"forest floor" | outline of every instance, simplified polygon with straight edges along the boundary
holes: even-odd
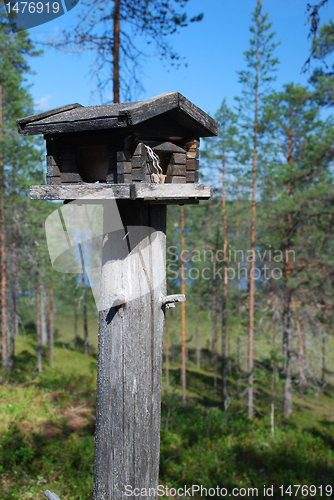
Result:
[[[299,397],[297,386],[293,390],[294,414],[288,418],[282,416],[282,380],[276,377],[274,393],[275,416],[273,437],[271,422],[271,371],[263,353],[261,366],[258,371],[255,390],[256,416],[251,422],[246,415],[246,375],[239,366],[241,359],[232,358],[228,379],[229,405],[225,414],[219,407],[220,378],[218,374],[218,395],[214,389],[214,376],[208,347],[209,331],[206,339],[202,330],[201,369],[196,366],[193,339],[189,340],[187,375],[187,403],[183,406],[181,399],[179,347],[176,342],[177,318],[170,325],[172,351],[169,374],[169,386],[166,388],[165,365],[163,370],[160,475],[160,484],[174,488],[199,484],[204,488],[225,488],[228,497],[235,487],[234,498],[291,498],[333,498],[334,434],[334,388],[329,382],[323,390],[307,390],[304,399]],[[91,351],[89,356],[84,355],[82,343],[74,350],[72,319],[63,314],[56,322],[55,367],[50,369],[46,349],[44,354],[42,375],[36,373],[36,349],[33,325],[17,338],[15,374],[2,373],[0,391],[0,500],[42,500],[45,489],[56,492],[62,500],[91,500],[93,477],[96,369],[97,357],[97,327],[96,316],[92,315],[89,322]],[[224,490],[219,494],[202,491],[202,498],[217,498],[223,496]],[[82,328],[78,333],[82,337]]]

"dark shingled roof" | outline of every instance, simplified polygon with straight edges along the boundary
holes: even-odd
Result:
[[[17,120],[18,130],[22,135],[55,134],[89,131],[95,130],[139,127],[143,123],[167,113],[168,118],[179,123],[188,131],[199,137],[217,135],[219,124],[213,119],[183,96],[177,92],[169,92],[144,101],[96,106],[84,107],[77,103],[57,108],[49,111],[26,117]]]

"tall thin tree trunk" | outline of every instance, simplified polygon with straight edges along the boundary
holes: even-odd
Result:
[[[41,302],[40,306],[41,318],[41,339],[42,345],[47,345],[48,343],[48,339],[47,318],[47,297],[46,292],[44,287],[45,286],[41,287]]]
[[[87,310],[86,292],[85,273],[85,268],[84,257],[83,252],[82,245],[83,244],[79,245],[82,268],[81,278],[82,290],[83,312],[83,316],[84,338],[84,351],[87,356],[89,353],[89,340],[88,333]]]
[[[277,371],[277,366],[276,359],[274,359],[273,362],[272,370],[271,391],[271,411],[272,433],[272,438],[274,439],[273,423],[274,421],[274,402],[275,404],[274,397],[275,379]],[[276,352],[276,309],[275,296],[273,291],[272,300],[272,327],[273,343],[273,347]]]
[[[236,261],[238,273],[237,278],[237,288],[240,292],[241,288],[241,284],[239,266],[239,261],[240,263],[238,249],[239,251],[240,231],[240,227],[239,206],[239,197],[237,194],[236,201],[236,248],[237,250]],[[239,312],[240,304],[240,297],[238,293],[238,310]]]
[[[113,87],[114,103],[119,103],[120,99],[120,83],[119,64],[120,42],[120,0],[113,0],[114,4],[113,23],[113,48],[112,52],[113,56]]]
[[[8,369],[12,370],[14,369],[15,359],[15,338],[18,334],[18,277],[17,260],[16,237],[15,218],[16,212],[14,208],[13,215],[14,219],[12,239],[11,264],[11,293],[12,297],[11,304],[11,326],[9,344]]]
[[[221,401],[223,410],[226,410],[227,394],[226,365],[227,361],[226,356],[227,324],[227,304],[228,282],[228,271],[227,267],[228,261],[228,244],[227,227],[226,204],[226,182],[225,178],[226,170],[226,157],[225,153],[224,140],[223,141],[222,168],[222,210],[223,228],[224,262],[223,294],[222,301],[222,354],[221,377]]]
[[[78,300],[75,296],[74,301],[74,346],[77,347],[78,343],[78,338],[79,340],[78,333]]]
[[[276,352],[277,345],[276,338],[276,305],[275,294],[273,291],[272,300],[272,331],[273,347]],[[273,375],[274,377],[277,372],[277,365],[276,358],[273,362]]]
[[[284,381],[283,390],[283,412],[285,416],[289,416],[293,412],[292,401],[291,370],[291,355],[290,351],[291,333],[291,309],[293,308],[292,299],[293,299],[292,292],[288,284],[288,280],[291,274],[290,255],[288,251],[290,247],[289,235],[291,226],[291,217],[290,213],[287,217],[287,227],[286,231],[287,237],[287,250],[285,253],[284,272],[285,288],[283,292],[284,305],[283,306],[283,355],[284,359],[283,370]],[[291,165],[293,160],[292,153],[293,153],[292,126],[288,130],[287,137],[288,141],[287,156],[286,156],[288,165]],[[289,180],[287,187],[287,194],[290,198],[292,192],[291,184]]]
[[[214,394],[216,397],[217,391],[217,318],[218,314],[217,293],[217,281],[214,277],[213,284],[213,307],[212,330],[212,361],[214,372]],[[214,263],[216,266],[216,261]]]
[[[3,156],[0,149],[0,222],[0,289],[1,311],[1,356],[3,369],[7,369],[7,329],[6,306],[6,254],[5,249],[6,245],[5,228],[5,206],[4,202],[5,192],[5,177]],[[2,104],[2,88],[0,84],[0,140],[2,139],[3,131]]]
[[[300,322],[298,318],[295,318],[296,327],[297,327],[299,347],[298,356],[299,379],[299,388],[300,396],[303,400],[305,397],[305,385],[306,379],[305,381],[304,360],[304,349],[303,334]],[[296,307],[294,297],[292,296],[291,302],[293,313],[297,312],[296,311]]]
[[[254,416],[253,385],[253,366],[254,332],[255,287],[255,247],[256,225],[256,189],[257,167],[257,147],[258,125],[258,102],[259,98],[258,91],[259,65],[259,49],[257,45],[256,83],[255,88],[255,101],[254,124],[253,158],[252,179],[252,195],[251,218],[251,241],[250,248],[252,257],[250,269],[249,290],[249,327],[248,350],[248,415],[250,419]]]
[[[322,362],[321,381],[323,385],[325,383],[326,365],[326,332],[324,327],[322,325]]]
[[[271,388],[271,431],[272,439],[274,440],[274,423],[275,401],[275,379],[277,371],[277,367],[276,358],[273,361],[272,373]],[[276,309],[275,296],[273,291],[272,300],[272,325],[273,343],[273,347],[276,352]]]
[[[182,366],[181,367],[182,391],[182,401],[185,402],[186,400],[186,315],[185,302],[181,302],[181,359]],[[183,251],[185,246],[184,239],[184,208],[183,204],[180,208],[180,221],[181,243],[181,255],[185,255]],[[185,267],[183,258],[181,258],[181,294],[185,294]]]
[[[39,278],[40,280],[39,273],[39,256],[38,247],[39,245],[37,241],[35,241],[36,249],[36,324],[37,346],[38,373],[42,373],[42,341],[41,337],[40,318],[40,287]]]
[[[84,214],[82,209],[81,214],[81,242],[79,246],[79,250],[82,270],[81,275],[82,294],[83,310],[83,318],[84,340],[84,351],[86,355],[89,355],[89,337],[88,332],[87,309],[86,291],[85,270],[85,260],[84,256],[83,235],[83,218]]]
[[[169,313],[168,308],[166,308],[165,321],[165,348],[166,378],[166,389],[168,392],[169,386]]]
[[[197,285],[196,290],[196,356],[197,368],[200,369],[200,344],[199,325],[199,311],[200,307],[199,292],[200,292],[199,285]]]
[[[292,412],[291,369],[291,355],[290,351],[291,329],[291,290],[286,289],[284,296],[283,315],[283,356],[284,360],[283,371],[284,380],[283,391],[283,411],[285,416],[289,416]]]
[[[54,368],[54,301],[53,294],[54,296],[53,285],[53,275],[51,271],[51,280],[49,294],[49,350],[50,364],[51,368]]]

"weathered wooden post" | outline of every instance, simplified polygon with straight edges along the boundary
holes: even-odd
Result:
[[[218,123],[177,92],[163,94],[143,102],[86,107],[74,104],[18,120],[19,131],[23,134],[44,134],[47,147],[47,185],[31,187],[31,199],[99,201],[104,204],[104,221],[100,289],[99,340],[93,500],[113,500],[138,496],[133,493],[136,487],[142,498],[153,498],[152,491],[158,487],[162,349],[165,305],[181,300],[182,296],[166,296],[165,240],[166,236],[166,208],[168,204],[198,203],[199,199],[210,199],[212,190],[209,186],[198,184],[199,138],[218,134]],[[121,230],[110,232],[110,218],[121,216]],[[107,200],[116,200],[110,208],[105,204]]]

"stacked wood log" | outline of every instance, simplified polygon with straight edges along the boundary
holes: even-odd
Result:
[[[193,183],[198,182],[199,178],[199,172],[198,174],[199,166],[199,140],[193,140],[185,142],[185,147],[187,148],[186,159],[186,183]]]
[[[95,182],[117,184],[125,184],[141,182],[150,183],[154,182],[152,175],[151,167],[146,148],[147,145],[158,155],[160,164],[163,171],[164,183],[181,184],[198,182],[199,156],[199,141],[195,139],[188,140],[177,143],[171,141],[167,142],[147,140],[131,135],[124,138],[111,138],[102,134],[88,137],[74,134],[71,138],[58,136],[46,137],[47,147],[47,174],[46,179],[48,185],[79,184],[90,182]]]

